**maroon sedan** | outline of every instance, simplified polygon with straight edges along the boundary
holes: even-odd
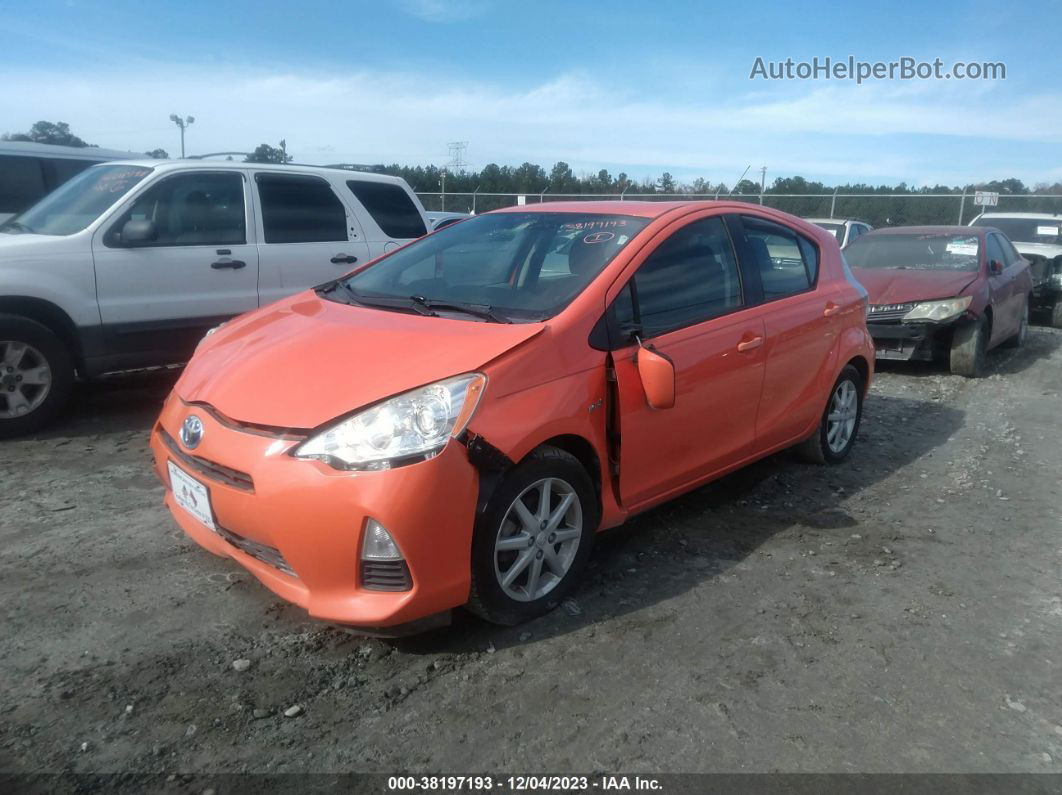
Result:
[[[879,229],[862,236],[845,249],[844,255],[854,274],[869,292],[867,326],[874,339],[877,358],[911,360],[948,359],[952,372],[973,378],[983,374],[986,351],[998,345],[1020,346],[1025,340],[1032,283],[1028,264],[1001,231],[990,227],[927,226]]]

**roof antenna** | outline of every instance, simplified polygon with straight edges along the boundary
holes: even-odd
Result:
[[[738,185],[749,171],[751,167],[751,163],[744,171],[737,181],[735,183],[733,188],[729,191],[728,196],[733,194],[736,189]]]

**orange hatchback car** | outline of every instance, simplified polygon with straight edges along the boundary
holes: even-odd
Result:
[[[367,628],[423,628],[440,623],[462,604],[494,623],[517,623],[553,608],[578,583],[597,532],[773,452],[796,445],[814,462],[839,463],[854,445],[875,352],[865,324],[866,292],[850,275],[832,235],[795,217],[757,206],[727,202],[655,203],[548,203],[493,212],[435,232],[330,283],[241,316],[205,337],[168,399],[151,437],[157,472],[167,487],[165,500],[181,528],[202,547],[237,561],[271,590],[323,620]]]

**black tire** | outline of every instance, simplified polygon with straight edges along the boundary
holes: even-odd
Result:
[[[823,465],[832,465],[842,462],[849,454],[857,437],[862,415],[864,395],[864,386],[862,377],[857,368],[850,364],[844,367],[831,390],[817,428],[813,434],[795,448],[798,454],[808,462]],[[831,445],[829,438],[831,431],[829,417],[834,406],[835,398],[846,382],[855,388],[856,411],[854,424],[843,446],[835,450]]]
[[[58,336],[45,326],[33,320],[14,315],[0,314],[0,439],[13,437],[31,433],[51,422],[67,403],[73,387],[74,371],[70,352]],[[42,401],[22,416],[4,417],[12,405],[8,396],[21,389],[16,379],[20,379],[16,368],[4,364],[7,348],[12,343],[29,346],[32,350],[28,355],[31,365],[38,356],[50,371],[50,379]],[[27,358],[20,361],[26,366]]]
[[[1003,346],[1009,348],[1020,348],[1024,343],[1027,335],[1029,322],[1029,303],[1026,299],[1023,310],[1023,314],[1020,323],[1019,330],[1011,337],[1004,342]]]
[[[1050,307],[1050,325],[1055,328],[1062,328],[1062,296],[1056,296]]]
[[[955,328],[950,351],[950,369],[951,373],[971,378],[979,378],[984,374],[986,363],[986,356],[988,336],[988,326],[982,318],[975,321],[962,324]]]
[[[548,445],[537,449],[507,474],[491,496],[485,509],[477,518],[471,550],[472,584],[467,609],[490,622],[503,625],[514,625],[534,618],[555,608],[577,585],[590,554],[599,521],[599,512],[595,490],[589,475],[577,459],[565,451]],[[570,486],[581,516],[581,532],[566,571],[558,579],[552,572],[547,575],[558,580],[547,593],[538,598],[521,601],[507,594],[499,579],[502,573],[496,561],[496,546],[508,515],[518,497],[544,479],[557,479]],[[545,552],[537,550],[532,540],[526,549],[541,558]],[[520,573],[513,585],[523,580],[529,581],[531,575]],[[510,567],[517,565],[516,557],[524,553],[513,551]],[[540,568],[544,572],[547,564],[543,563]],[[529,570],[536,562],[532,559]]]

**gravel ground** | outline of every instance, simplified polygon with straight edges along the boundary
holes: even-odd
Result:
[[[525,626],[499,629],[462,614],[449,629],[401,641],[366,640],[315,622],[278,600],[235,565],[204,552],[183,537],[161,505],[162,490],[150,470],[145,437],[173,374],[140,375],[84,386],[68,422],[38,438],[2,443],[0,505],[0,771],[102,772],[588,772],[593,771],[1062,772],[1062,538],[1060,534],[1062,333],[1034,327],[1025,349],[991,354],[991,377],[971,382],[926,365],[883,366],[868,401],[860,439],[848,463],[832,469],[811,467],[784,453],[686,496],[601,537],[586,583],[561,610]]]

